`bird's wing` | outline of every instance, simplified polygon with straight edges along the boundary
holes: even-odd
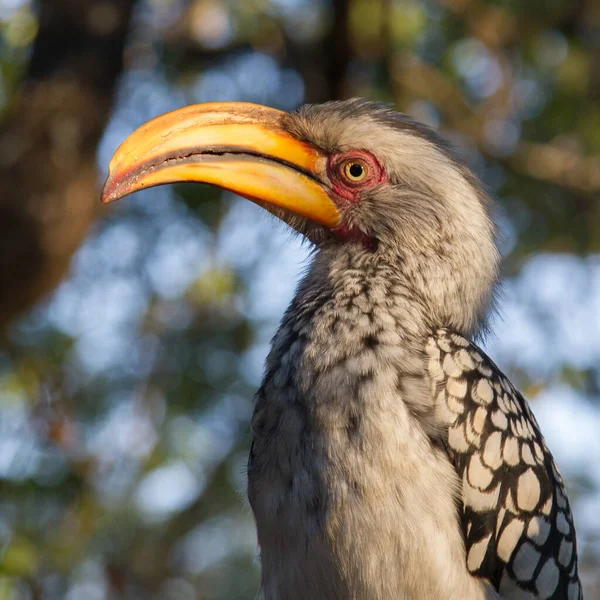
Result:
[[[437,413],[447,427],[446,448],[462,482],[462,517],[467,553],[467,567],[472,574],[490,580],[504,598],[567,600],[580,600],[582,595],[578,574],[576,541],[572,517],[563,482],[528,404],[497,367],[479,348],[461,336],[447,330],[440,330],[428,341],[429,371],[433,381]]]

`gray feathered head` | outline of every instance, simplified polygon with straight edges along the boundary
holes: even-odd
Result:
[[[102,197],[106,203],[145,187],[180,181],[196,181],[217,185],[257,202],[315,244],[318,254],[329,257],[346,253],[359,256],[365,268],[378,265],[401,277],[429,316],[432,326],[447,326],[469,334],[477,330],[489,307],[497,275],[498,259],[489,198],[474,175],[453,155],[448,146],[434,131],[385,105],[358,100],[304,106],[292,114],[246,103],[212,103],[183,108],[149,121],[125,140],[113,157]]]

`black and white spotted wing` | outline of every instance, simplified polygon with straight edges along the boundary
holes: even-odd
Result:
[[[524,599],[581,600],[582,594],[578,573],[576,540],[572,517],[563,482],[528,404],[496,366],[480,349],[466,339],[447,330],[440,330],[429,341],[427,349],[438,415],[447,425],[447,450],[462,481],[463,521],[467,554],[467,567],[471,573],[490,580],[504,599]]]

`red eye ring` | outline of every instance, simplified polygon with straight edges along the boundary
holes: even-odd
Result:
[[[354,149],[341,153],[332,155],[328,160],[327,173],[332,185],[332,190],[340,201],[351,202],[357,201],[362,191],[387,181],[387,176],[383,167],[374,155],[368,151],[360,149]]]

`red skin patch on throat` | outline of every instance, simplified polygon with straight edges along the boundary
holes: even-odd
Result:
[[[341,241],[359,243],[366,249],[370,251],[375,251],[377,247],[376,240],[359,230],[354,228],[350,228],[345,225],[342,225],[332,230],[332,231]]]

